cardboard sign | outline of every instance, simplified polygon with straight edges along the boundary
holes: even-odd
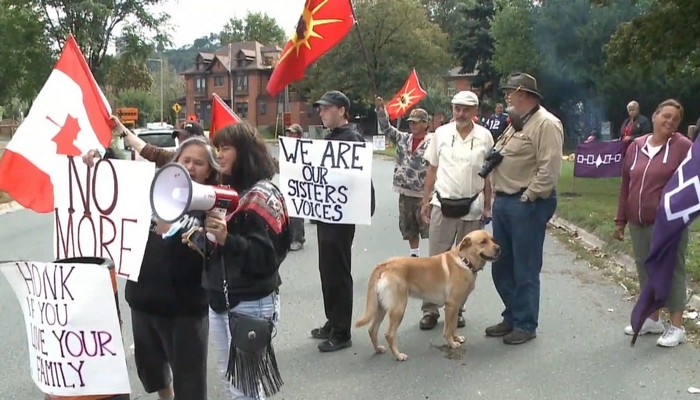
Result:
[[[104,159],[97,161],[93,167],[89,167],[79,158],[67,157],[61,161],[52,177],[54,188],[54,259],[77,257],[103,257],[113,260],[116,268],[117,275],[137,282],[149,231],[152,215],[149,197],[150,187],[155,171],[155,164],[151,163]]]
[[[290,216],[312,219],[329,223],[371,225],[371,181],[373,150],[368,142],[355,142],[300,139],[280,137],[280,185]]]
[[[382,151],[386,149],[386,137],[383,135],[377,135],[373,136],[373,150],[376,151]]]
[[[91,264],[63,264],[23,261],[0,264],[0,270],[4,274],[17,297],[23,312],[28,340],[30,372],[35,383],[43,393],[59,396],[131,393],[112,280],[107,266]]]

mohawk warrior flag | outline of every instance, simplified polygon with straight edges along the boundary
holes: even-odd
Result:
[[[427,92],[421,87],[416,71],[413,69],[405,83],[399,92],[395,96],[386,106],[388,117],[393,120],[401,117],[406,114],[407,111],[427,96]]]
[[[671,286],[671,281],[676,264],[677,252],[681,239],[681,234],[696,218],[700,212],[700,141],[695,141],[687,156],[678,168],[670,181],[666,185],[657,210],[649,254],[645,262],[645,267],[648,274],[648,281],[641,293],[631,315],[631,324],[635,333],[632,340],[633,345],[646,318],[654,312],[665,305]]]
[[[610,142],[599,142],[581,143],[577,145],[573,177],[596,178],[618,177],[622,175],[622,162],[624,157],[625,147],[625,143],[621,141],[614,141]]]
[[[221,98],[218,94],[214,93],[213,95],[211,120],[210,125],[210,136],[213,138],[218,130],[228,125],[240,123],[242,120]]]
[[[109,147],[112,136],[111,108],[96,82],[74,38],[71,34],[66,41],[59,60],[33,103],[28,115],[17,130],[0,161],[0,189],[5,191],[21,205],[39,213],[54,212],[54,190],[52,182],[52,171],[56,170],[55,165],[67,156],[79,156],[91,149]]]
[[[303,12],[298,22],[295,33],[287,43],[274,70],[266,88],[268,93],[272,96],[276,96],[286,85],[304,78],[306,68],[337,44],[349,33],[355,23],[352,7],[350,0],[306,0]]]

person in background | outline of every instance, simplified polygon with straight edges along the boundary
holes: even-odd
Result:
[[[428,132],[429,115],[424,109],[418,108],[412,110],[408,117],[410,132],[402,132],[390,124],[382,97],[376,97],[375,102],[378,122],[383,134],[396,144],[396,160],[393,177],[393,188],[399,195],[398,207],[399,211],[399,229],[404,240],[408,240],[411,257],[420,257],[420,238],[426,239],[429,235],[429,223],[421,217],[421,203],[427,172],[427,162],[422,158],[432,137]]]
[[[317,233],[319,257],[319,266],[325,313],[327,320],[324,325],[311,331],[311,337],[323,340],[318,346],[320,352],[332,352],[351,347],[351,333],[353,298],[353,279],[351,271],[352,257],[352,247],[355,231],[355,224],[335,224],[318,221],[317,226]],[[337,91],[328,91],[313,105],[320,108],[320,116],[325,127],[331,131],[324,140],[356,141],[365,142],[363,138],[353,125],[349,123],[350,101],[344,93]],[[374,188],[372,184],[370,204],[371,214],[373,214],[375,205]]]
[[[279,287],[281,283],[279,268],[288,253],[290,244],[289,218],[284,199],[280,191],[271,181],[275,174],[274,163],[264,141],[253,126],[247,123],[237,123],[221,128],[213,139],[223,177],[222,183],[238,191],[240,197],[239,205],[235,212],[227,217],[208,214],[205,223],[205,229],[216,237],[216,244],[205,265],[204,284],[208,295],[211,344],[216,355],[216,361],[228,393],[227,398],[240,399],[245,395],[234,384],[227,381],[226,376],[230,363],[231,329],[229,325],[229,311],[269,319],[276,327],[280,314]],[[228,297],[224,296],[224,278],[226,278]],[[254,398],[263,399],[262,391]],[[265,370],[270,371],[271,365],[266,365]]]
[[[485,126],[491,133],[494,141],[497,141],[504,131],[508,125],[508,115],[504,112],[504,108],[502,103],[497,103],[495,106],[495,113],[488,117],[485,123]]]
[[[290,226],[292,238],[290,249],[292,251],[298,251],[304,248],[305,238],[304,218],[294,217],[290,217]],[[298,124],[293,124],[284,130],[287,137],[296,138],[302,138],[303,134],[303,128]]]
[[[636,138],[646,134],[652,132],[652,126],[648,118],[640,114],[639,103],[633,100],[628,103],[627,108],[629,117],[625,119],[621,126],[620,135],[620,139],[625,142],[630,142]]]
[[[434,256],[450,249],[468,233],[481,228],[483,223],[491,217],[491,186],[489,177],[482,178],[478,174],[486,155],[493,145],[493,140],[489,131],[472,120],[478,110],[479,100],[476,94],[470,91],[460,91],[451,99],[454,122],[440,127],[435,132],[423,156],[428,164],[422,200],[421,213],[424,220],[430,223],[429,234],[429,255]],[[427,330],[432,329],[436,326],[439,316],[438,305],[424,301],[421,308],[424,315],[419,324],[420,329]],[[464,205],[456,214],[447,204],[448,200],[458,201]],[[462,309],[464,305],[460,305],[457,327],[465,327],[465,322]]]
[[[535,338],[539,319],[540,287],[540,274],[543,263],[543,250],[548,220],[552,218],[557,206],[556,189],[561,171],[563,147],[563,128],[560,120],[540,105],[541,99],[536,80],[532,75],[524,73],[512,73],[503,87],[509,107],[507,111],[512,121],[493,148],[501,157],[491,158],[489,165],[493,167],[491,179],[495,193],[492,222],[494,239],[500,245],[501,255],[492,265],[492,277],[497,291],[504,305],[502,321],[485,329],[485,335],[492,337],[503,337],[504,344],[519,345]]]
[[[656,213],[665,187],[687,155],[692,145],[692,141],[676,131],[683,118],[683,108],[677,100],[670,99],[660,103],[652,117],[654,132],[634,139],[627,149],[623,160],[622,175],[615,225],[614,239],[624,240],[625,227],[628,226],[637,270],[640,288],[646,285],[648,278],[645,266],[645,261],[649,253]],[[687,227],[682,233],[681,242],[677,251],[677,258],[666,307],[671,315],[671,323],[665,327],[659,316],[658,310],[645,320],[639,334],[643,335],[648,333],[661,334],[657,341],[657,345],[667,347],[677,346],[686,340],[682,316],[686,302],[686,258],[688,239]],[[630,325],[625,328],[625,334],[633,335],[634,331]]]
[[[172,134],[173,138],[177,139],[179,144],[183,142],[189,138],[195,136],[199,136],[204,137],[204,129],[199,123],[190,121],[185,121],[180,128],[174,130]]]

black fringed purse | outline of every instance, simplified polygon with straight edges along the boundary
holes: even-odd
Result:
[[[247,315],[231,311],[228,296],[228,288],[226,276],[226,270],[222,253],[223,283],[224,296],[229,318],[229,326],[231,338],[228,366],[226,376],[233,386],[249,397],[257,398],[261,388],[267,398],[274,395],[281,389],[283,382],[277,363],[272,341],[274,326],[272,319]]]

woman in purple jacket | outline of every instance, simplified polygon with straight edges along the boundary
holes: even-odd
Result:
[[[640,287],[645,287],[648,278],[645,267],[645,261],[648,256],[657,209],[660,203],[664,188],[687,155],[692,143],[689,139],[676,131],[683,117],[683,107],[675,100],[666,100],[658,106],[652,117],[653,132],[635,139],[626,151],[622,169],[622,179],[616,219],[615,239],[623,241],[625,226],[628,225]],[[685,341],[685,331],[682,324],[682,316],[686,301],[686,273],[685,260],[689,233],[685,230],[682,235],[668,299],[666,305],[671,315],[671,322],[666,328],[659,318],[658,310],[646,319],[639,334],[651,333],[662,334],[657,341],[658,346],[673,347]],[[626,326],[625,333],[630,335],[634,333],[631,326]]]

